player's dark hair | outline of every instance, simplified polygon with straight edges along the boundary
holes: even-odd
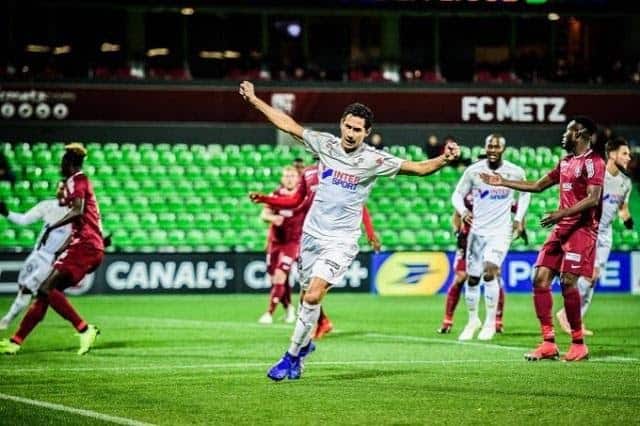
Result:
[[[86,149],[80,144],[73,143],[65,146],[65,153],[62,160],[68,161],[70,165],[77,168],[81,168],[87,153]]]
[[[629,144],[627,140],[622,137],[618,137],[614,139],[607,142],[606,146],[606,150],[607,154],[608,154],[613,151],[617,151],[621,146],[625,146],[629,147]]]
[[[294,158],[292,162],[294,163],[298,162],[302,163],[305,161],[301,158],[299,157],[295,157],[297,158]]]
[[[344,111],[342,115],[341,120],[345,118],[347,115],[351,115],[357,117],[363,118],[365,121],[365,129],[370,129],[372,125],[373,121],[373,113],[369,107],[363,104],[359,103],[354,103],[347,106]]]
[[[591,136],[595,134],[597,130],[597,127],[594,121],[589,118],[585,116],[579,116],[573,118],[572,121],[574,121],[578,124],[580,124],[583,129],[585,129],[589,136]]]

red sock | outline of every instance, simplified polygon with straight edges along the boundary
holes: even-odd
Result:
[[[283,285],[284,289],[284,294],[283,294],[281,302],[284,308],[287,309],[291,303],[291,285],[290,287],[288,280],[288,276]]]
[[[505,298],[505,293],[504,289],[501,285],[499,291],[499,298],[497,306],[496,317],[496,322],[498,323],[502,323],[502,319],[504,306]]]
[[[284,284],[277,284],[273,283],[271,288],[270,295],[270,301],[268,311],[272,315],[278,305],[282,299],[285,291]]]
[[[460,298],[461,286],[453,284],[449,288],[447,294],[446,302],[445,317],[444,321],[447,322],[452,323],[454,313]]]
[[[552,316],[553,299],[551,289],[547,287],[548,288],[534,288],[534,292],[533,296],[536,313],[541,325],[542,334],[544,341],[555,342],[555,335],[553,327]]]
[[[319,324],[329,320],[328,316],[326,315],[322,306],[321,305],[320,314],[320,315],[317,322]]]
[[[37,298],[35,302],[31,306],[27,313],[20,323],[18,330],[10,340],[20,345],[40,321],[44,318],[49,304],[48,300]]]
[[[62,317],[72,323],[72,324],[76,330],[80,332],[87,328],[87,323],[79,316],[62,291],[54,289],[49,292],[49,302],[52,308]]]
[[[581,314],[581,300],[579,290],[575,287],[568,288],[563,288],[564,305],[567,318],[572,330],[572,339],[573,343],[582,344],[583,343],[583,336]]]

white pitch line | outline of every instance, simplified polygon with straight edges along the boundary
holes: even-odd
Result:
[[[170,370],[187,370],[191,369],[195,370],[236,369],[261,369],[270,367],[273,363],[265,362],[257,363],[231,363],[172,365],[165,364],[159,365],[130,366],[118,367],[79,367],[57,368],[34,368],[6,369],[2,370],[3,373],[10,374],[50,372],[118,372],[141,371]],[[489,363],[501,363],[522,362],[519,360],[510,359],[496,360],[464,359],[457,359],[453,360],[366,360],[344,361],[308,361],[307,365],[320,366],[361,365],[423,365],[438,364]]]
[[[273,363],[266,362],[194,364],[173,365],[169,364],[133,366],[93,367],[43,368],[26,368],[2,369],[3,374],[12,375],[19,375],[27,373],[58,372],[120,372],[124,373],[138,371],[195,370],[240,369],[266,369]],[[350,365],[354,366],[381,365],[436,365],[459,364],[509,364],[514,363],[529,364],[519,357],[506,359],[469,359],[425,360],[362,360],[340,361],[316,361],[310,360],[306,363],[315,367],[320,367]],[[589,362],[620,364],[621,363],[634,363],[640,360],[636,358],[618,357],[604,357],[602,358],[592,358]]]
[[[0,393],[0,399],[31,405],[52,410],[76,414],[78,415],[121,425],[134,426],[153,426],[153,424],[138,421],[126,418],[108,415],[89,410],[65,406],[66,405],[57,404],[31,399]]]

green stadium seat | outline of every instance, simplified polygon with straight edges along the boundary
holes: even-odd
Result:
[[[10,182],[6,181],[0,181],[0,199],[4,200],[8,198],[12,195],[12,190]]]

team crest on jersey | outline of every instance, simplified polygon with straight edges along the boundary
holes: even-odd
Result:
[[[321,176],[322,180],[329,178],[331,179],[331,184],[338,186],[350,191],[356,191],[360,180],[358,176],[353,175],[343,172],[328,168],[323,170]]]
[[[582,167],[577,167],[574,169],[574,173],[575,177],[579,177],[580,176],[582,171],[581,168]]]

